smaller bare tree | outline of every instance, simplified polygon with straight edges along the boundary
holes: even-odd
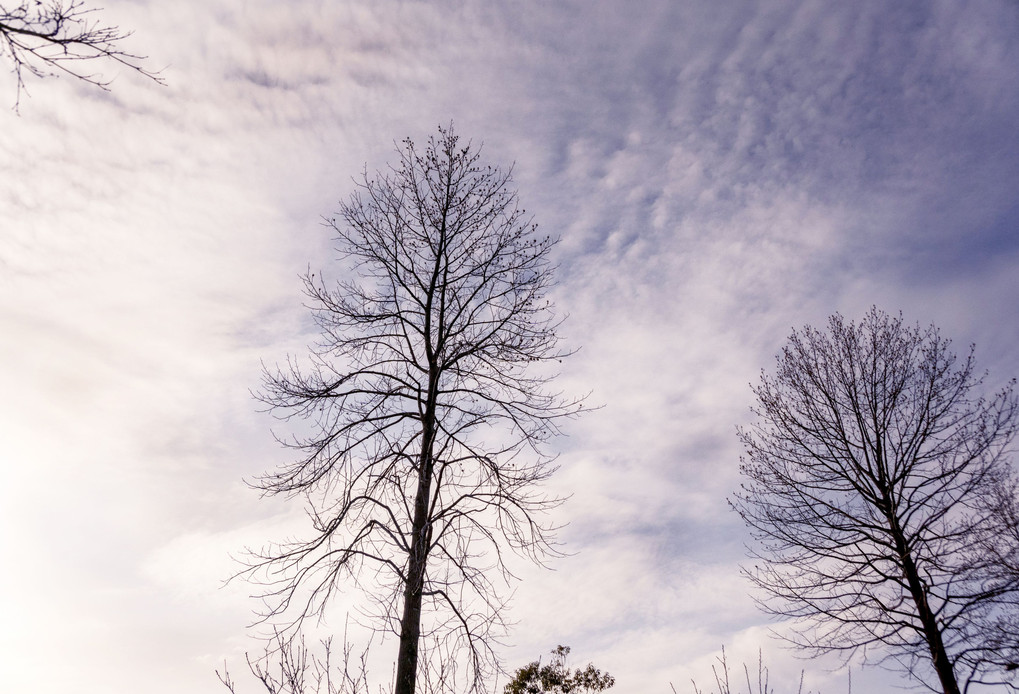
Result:
[[[1019,594],[1019,535],[1016,490],[1009,459],[1019,423],[1019,406],[1012,382],[989,400],[979,397],[983,379],[976,374],[972,353],[960,361],[933,325],[925,330],[874,309],[858,324],[833,315],[825,332],[808,327],[794,333],[778,357],[775,375],[764,375],[755,390],[757,422],[739,434],[747,453],[741,469],[745,482],[732,501],[757,540],[752,556],[761,562],[745,571],[767,599],[761,606],[778,616],[796,618],[799,628],[791,640],[814,653],[878,654],[882,662],[898,662],[912,676],[935,691],[957,694],[975,684],[995,683],[1016,690]]]
[[[0,57],[8,61],[17,83],[16,109],[22,92],[26,89],[25,74],[40,77],[64,73],[107,91],[111,82],[100,74],[81,68],[97,62],[115,62],[158,83],[164,82],[159,74],[144,67],[142,63],[145,57],[122,49],[122,43],[132,34],[114,25],[106,25],[94,17],[98,9],[86,7],[82,0],[22,0],[16,4],[0,2]]]

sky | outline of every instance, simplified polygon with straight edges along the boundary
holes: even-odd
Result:
[[[261,498],[243,482],[289,459],[272,438],[274,422],[251,397],[263,367],[303,352],[316,336],[303,302],[299,274],[334,263],[331,238],[321,222],[353,191],[353,177],[385,166],[404,136],[422,140],[444,123],[482,147],[487,162],[513,168],[519,197],[544,232],[558,235],[559,284],[553,292],[567,344],[580,350],[563,365],[559,386],[596,406],[552,445],[561,466],[549,489],[572,497],[556,514],[565,559],[522,569],[508,618],[515,623],[500,651],[512,670],[565,643],[579,666],[591,662],[616,676],[618,694],[706,690],[722,646],[733,661],[766,659],[780,691],[795,691],[801,669],[808,689],[846,693],[849,678],[836,661],[800,661],[770,634],[783,628],[758,611],[739,572],[747,536],[725,497],[739,485],[737,426],[750,421],[751,388],[795,327],[820,326],[834,311],[857,319],[872,305],[939,328],[963,351],[972,343],[991,385],[1019,375],[1019,5],[1010,0],[859,2],[704,0],[665,1],[413,0],[108,0],[98,17],[134,32],[124,45],[162,73],[164,87],[116,66],[95,66],[113,81],[110,93],[65,77],[30,81],[16,114],[14,77],[0,74],[0,538],[0,683],[10,693],[224,692],[213,671],[226,661],[248,692],[259,691],[241,676],[245,651],[257,651],[250,586],[224,583],[242,549],[300,533],[307,525],[300,503]],[[853,667],[852,691],[884,694],[909,684],[893,672]]]

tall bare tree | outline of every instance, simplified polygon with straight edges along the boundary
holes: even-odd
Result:
[[[104,24],[94,17],[98,9],[87,7],[82,0],[23,0],[19,2],[0,2],[0,58],[7,60],[16,79],[18,99],[25,86],[25,73],[39,77],[57,73],[67,74],[104,89],[108,88],[109,80],[82,67],[99,62],[118,63],[156,82],[163,82],[158,74],[147,69],[141,64],[145,57],[124,50],[121,45],[132,34],[116,26]]]
[[[491,639],[502,630],[500,584],[511,578],[502,553],[508,548],[539,561],[551,550],[551,531],[541,513],[558,503],[538,487],[555,469],[543,444],[558,431],[557,422],[578,412],[582,404],[546,390],[554,364],[568,354],[558,346],[558,319],[545,295],[555,278],[549,255],[555,240],[536,235],[536,227],[518,203],[509,172],[481,164],[479,150],[442,127],[421,151],[410,139],[404,141],[396,165],[370,178],[366,172],[358,190],[329,223],[354,279],[331,284],[310,273],[304,282],[322,338],[303,368],[293,361],[266,374],[261,398],[280,418],[306,420],[301,433],[284,442],[297,451],[297,460],[259,479],[264,493],[306,496],[314,530],[311,538],[259,552],[247,574],[266,582],[267,618],[297,626],[309,616],[321,614],[331,595],[345,585],[358,585],[375,597],[374,624],[399,636],[395,693],[413,694],[417,680],[428,676],[427,658],[419,663],[419,645],[427,638],[444,669],[438,680],[461,691],[481,689],[497,665]],[[451,674],[449,664],[466,653],[466,665]]]
[[[745,571],[767,598],[761,604],[776,615],[798,618],[794,641],[814,652],[873,653],[896,662],[935,691],[955,694],[975,683],[1015,684],[1016,633],[993,629],[1014,622],[1019,595],[1019,573],[1000,569],[1001,556],[1015,560],[1019,544],[1002,511],[1014,507],[1015,489],[1008,458],[1016,433],[1018,407],[1013,382],[988,401],[979,397],[983,378],[976,375],[972,353],[960,361],[934,326],[921,330],[873,308],[859,324],[832,315],[826,333],[808,327],[793,334],[777,359],[777,371],[755,387],[757,423],[738,433],[747,453],[741,468],[745,483],[731,501],[758,540],[752,556],[761,562]]]

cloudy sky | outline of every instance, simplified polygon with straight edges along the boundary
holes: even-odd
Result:
[[[559,513],[567,559],[524,573],[509,616],[516,624],[502,652],[514,668],[561,644],[616,676],[618,693],[691,692],[690,678],[710,685],[710,664],[722,646],[738,658],[755,658],[759,647],[788,687],[804,667],[809,688],[846,692],[846,672],[828,672],[834,663],[797,661],[772,638],[739,573],[745,533],[724,499],[738,483],[736,425],[748,420],[749,388],[795,326],[819,325],[835,310],[856,318],[872,305],[938,326],[962,348],[973,342],[994,383],[1019,374],[1019,5],[1011,0],[885,2],[517,0],[175,0],[108,0],[101,17],[135,31],[126,46],[163,73],[165,88],[107,65],[110,94],[66,78],[30,81],[17,115],[13,78],[0,77],[0,557],[0,683],[12,694],[223,692],[212,671],[227,658],[239,673],[245,651],[259,648],[246,629],[254,606],[244,585],[221,587],[240,548],[302,531],[300,505],[261,499],[242,482],[286,459],[249,394],[261,367],[301,351],[315,336],[301,301],[299,272],[332,263],[329,235],[319,221],[352,191],[351,176],[386,165],[399,138],[424,138],[445,122],[480,143],[489,162],[514,166],[520,198],[544,231],[559,235],[557,306],[569,316],[564,335],[580,352],[565,365],[560,385],[604,407],[569,425],[553,488],[574,495]],[[884,693],[903,683],[892,673],[853,670],[853,691]]]

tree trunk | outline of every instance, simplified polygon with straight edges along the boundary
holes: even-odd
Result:
[[[961,694],[957,680],[942,639],[942,634],[928,601],[927,591],[920,578],[918,569],[907,547],[903,533],[896,518],[889,517],[891,528],[903,571],[924,632],[934,668],[939,678],[944,694]]]
[[[442,264],[442,251],[446,238],[446,215],[448,211],[450,181],[447,179],[446,205],[443,210],[440,231],[440,250],[436,252],[424,310],[424,347],[429,369],[428,387],[422,421],[422,446],[418,467],[418,486],[416,491],[410,555],[408,559],[407,580],[404,592],[404,608],[402,617],[395,690],[394,694],[415,694],[424,580],[431,537],[429,518],[429,506],[433,468],[433,447],[437,426],[437,407],[440,369],[437,360],[436,350],[441,348],[441,337],[438,346],[432,343],[433,311]],[[438,332],[443,330],[440,307]]]
[[[431,472],[429,463],[429,469],[421,471],[415,502],[415,512],[413,523],[411,553],[408,561],[407,580],[404,592],[404,608],[402,616],[395,688],[395,694],[414,694],[415,690],[422,605],[422,597],[428,546],[430,539],[427,524],[427,514]]]
[[[438,385],[437,371],[433,362],[422,425],[422,447],[418,467],[418,483],[415,499],[411,544],[404,595],[404,606],[401,623],[395,690],[394,694],[415,694],[424,580],[431,535],[429,520],[429,500],[433,469],[432,451],[435,434],[436,405]],[[430,349],[429,360],[434,361]]]
[[[960,694],[960,690],[951,664],[944,646],[941,631],[931,610],[927,598],[927,592],[920,580],[918,572],[911,556],[906,554],[903,559],[903,567],[913,600],[916,606],[920,620],[922,624],[934,667],[942,686],[944,694]]]

